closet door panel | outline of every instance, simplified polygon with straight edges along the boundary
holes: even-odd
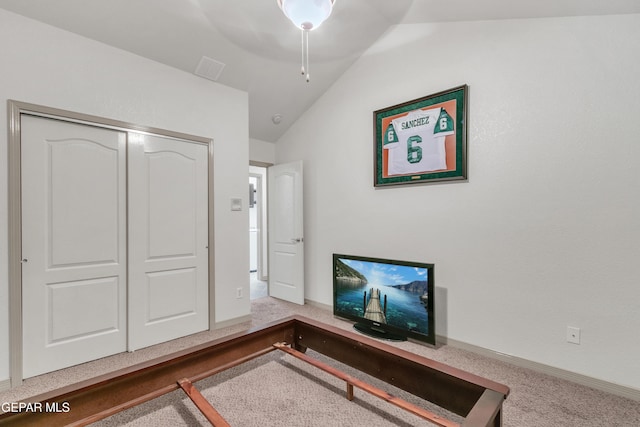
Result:
[[[125,351],[126,345],[126,133],[92,126],[27,115],[21,115],[22,248],[23,374],[26,378]]]
[[[129,138],[129,205],[129,320],[130,324],[129,349],[133,350],[208,329],[208,210],[207,163],[208,147],[201,144],[149,135],[130,133]]]

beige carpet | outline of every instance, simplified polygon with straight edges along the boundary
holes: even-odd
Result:
[[[344,398],[344,383],[278,351],[197,383],[197,387],[221,414],[234,426],[420,426],[432,425],[356,389],[356,400],[350,402]],[[640,403],[478,355],[445,345],[434,349],[410,342],[391,344],[404,349],[508,385],[512,391],[504,405],[504,427],[580,426],[640,426]],[[198,334],[131,353],[122,354],[26,380],[21,387],[0,394],[0,402],[14,401],[204,342],[296,313],[346,329],[351,329],[351,323],[334,318],[330,312],[309,305],[299,306],[270,298],[252,300],[252,322]],[[97,423],[101,426],[173,426],[182,425],[191,426],[208,425],[205,419],[181,391],[177,391]],[[402,391],[390,390],[394,394],[415,403],[420,401]],[[455,421],[462,421],[449,413],[445,415]]]

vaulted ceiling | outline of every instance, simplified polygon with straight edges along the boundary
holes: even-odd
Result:
[[[274,0],[0,0],[0,8],[20,14],[194,74],[203,57],[210,58],[224,67],[210,70],[219,83],[248,92],[250,137],[274,143],[286,130],[370,46],[394,25],[437,22],[640,13],[640,0],[538,0],[534,2],[522,0],[356,0],[336,0],[333,15],[319,28],[311,32],[309,39],[311,81],[307,83],[300,74],[301,48],[301,32],[289,22]],[[272,117],[277,114],[282,116],[281,124],[273,124]]]

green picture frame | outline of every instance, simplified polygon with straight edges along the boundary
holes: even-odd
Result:
[[[468,85],[463,85],[400,104],[374,111],[374,187],[462,180],[467,180],[467,109]]]

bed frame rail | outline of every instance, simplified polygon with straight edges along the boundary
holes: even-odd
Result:
[[[274,343],[285,342],[301,353],[309,348],[465,417],[462,426],[479,427],[502,426],[502,404],[510,390],[506,386],[362,336],[299,316],[293,316],[264,326],[228,336],[211,342],[136,365],[27,399],[21,411],[0,413],[0,426],[11,425],[84,426],[178,389],[180,381],[195,382],[275,350]]]
[[[8,425],[13,426],[39,425],[54,426],[84,426],[178,389],[181,378],[188,378],[191,382],[195,382],[275,350],[272,344],[279,341],[292,341],[295,320],[288,320],[227,337],[202,345],[146,362],[105,375],[30,398],[23,401],[35,404],[21,412],[8,412],[0,415],[0,426]],[[55,408],[68,408],[68,412],[54,412]]]
[[[309,348],[413,394],[464,417],[468,415],[486,390],[492,390],[502,395],[504,400],[509,393],[509,388],[504,385],[470,373],[403,350],[363,336],[309,320],[296,322],[295,340],[293,347],[301,351]]]

